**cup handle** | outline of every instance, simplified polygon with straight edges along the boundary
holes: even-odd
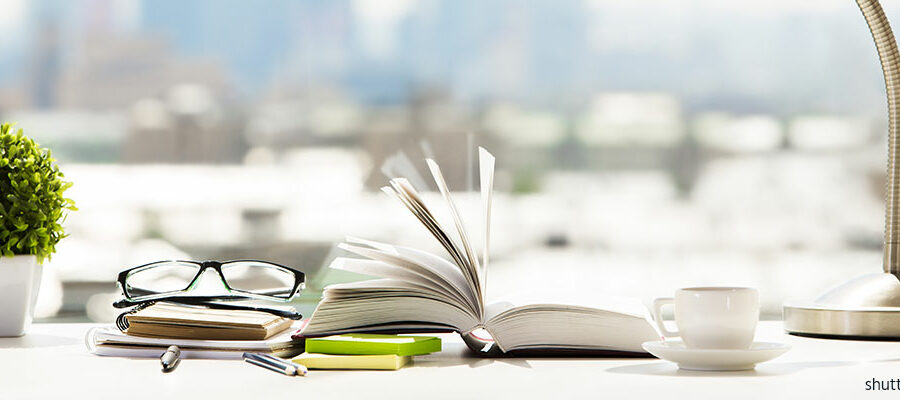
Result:
[[[653,301],[653,316],[656,323],[660,331],[664,337],[680,337],[680,331],[671,331],[666,328],[664,321],[662,317],[662,307],[666,305],[670,304],[674,306],[674,299],[670,297],[666,297],[662,298],[658,298]]]

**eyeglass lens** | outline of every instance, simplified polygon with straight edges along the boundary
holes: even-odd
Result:
[[[290,297],[296,278],[292,273],[273,265],[251,262],[234,262],[221,265],[221,269],[224,279],[233,290],[279,297]]]
[[[131,297],[136,297],[180,292],[188,289],[190,284],[200,269],[199,265],[189,263],[171,262],[164,262],[162,263],[156,263],[134,271],[127,276],[126,283],[125,294]]]

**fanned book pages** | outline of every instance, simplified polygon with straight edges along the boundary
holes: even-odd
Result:
[[[646,309],[638,300],[599,304],[542,304],[516,305],[505,303],[485,304],[485,273],[488,262],[492,189],[495,159],[487,150],[479,148],[480,183],[484,232],[481,258],[476,253],[438,165],[429,159],[427,164],[454,223],[452,231],[441,225],[415,188],[404,178],[392,179],[383,191],[400,202],[418,219],[445,250],[449,259],[416,249],[349,237],[339,247],[364,258],[337,258],[329,267],[373,276],[380,279],[331,285],[325,288],[322,299],[301,335],[311,337],[356,332],[422,332],[455,331],[461,333],[467,345],[474,351],[494,353],[526,351],[595,352],[626,352],[643,353],[641,342],[660,339]],[[475,332],[483,328],[494,341]]]

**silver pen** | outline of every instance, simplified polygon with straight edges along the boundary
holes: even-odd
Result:
[[[307,368],[302,365],[287,361],[281,359],[264,353],[252,353],[244,352],[242,358],[248,363],[290,376],[305,376],[308,372]]]
[[[166,373],[174,370],[178,365],[180,361],[181,352],[178,346],[173,345],[168,347],[166,351],[161,355],[160,360],[162,367],[162,371]]]
[[[290,361],[279,358],[266,353],[255,353],[256,357],[261,358],[267,360],[272,364],[287,371],[293,371],[292,375],[296,375],[303,376],[307,375],[308,369],[303,365],[294,363]]]

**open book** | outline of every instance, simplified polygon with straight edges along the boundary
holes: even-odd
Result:
[[[479,157],[481,199],[484,217],[484,232],[481,258],[476,254],[439,167],[432,159],[427,164],[454,221],[455,231],[450,231],[440,224],[414,187],[404,178],[393,179],[382,190],[402,203],[427,229],[448,253],[449,259],[415,249],[353,238],[349,238],[338,247],[365,258],[337,258],[329,267],[381,278],[367,281],[331,285],[325,288],[322,299],[301,335],[310,337],[352,332],[421,332],[458,331],[472,351],[497,353],[523,350],[643,352],[641,342],[660,339],[646,309],[639,301],[603,304],[598,308],[581,305],[545,304],[515,305],[508,303],[485,304],[485,271],[488,264],[492,192],[495,158],[481,147]],[[482,328],[492,337],[493,341],[483,339]]]

